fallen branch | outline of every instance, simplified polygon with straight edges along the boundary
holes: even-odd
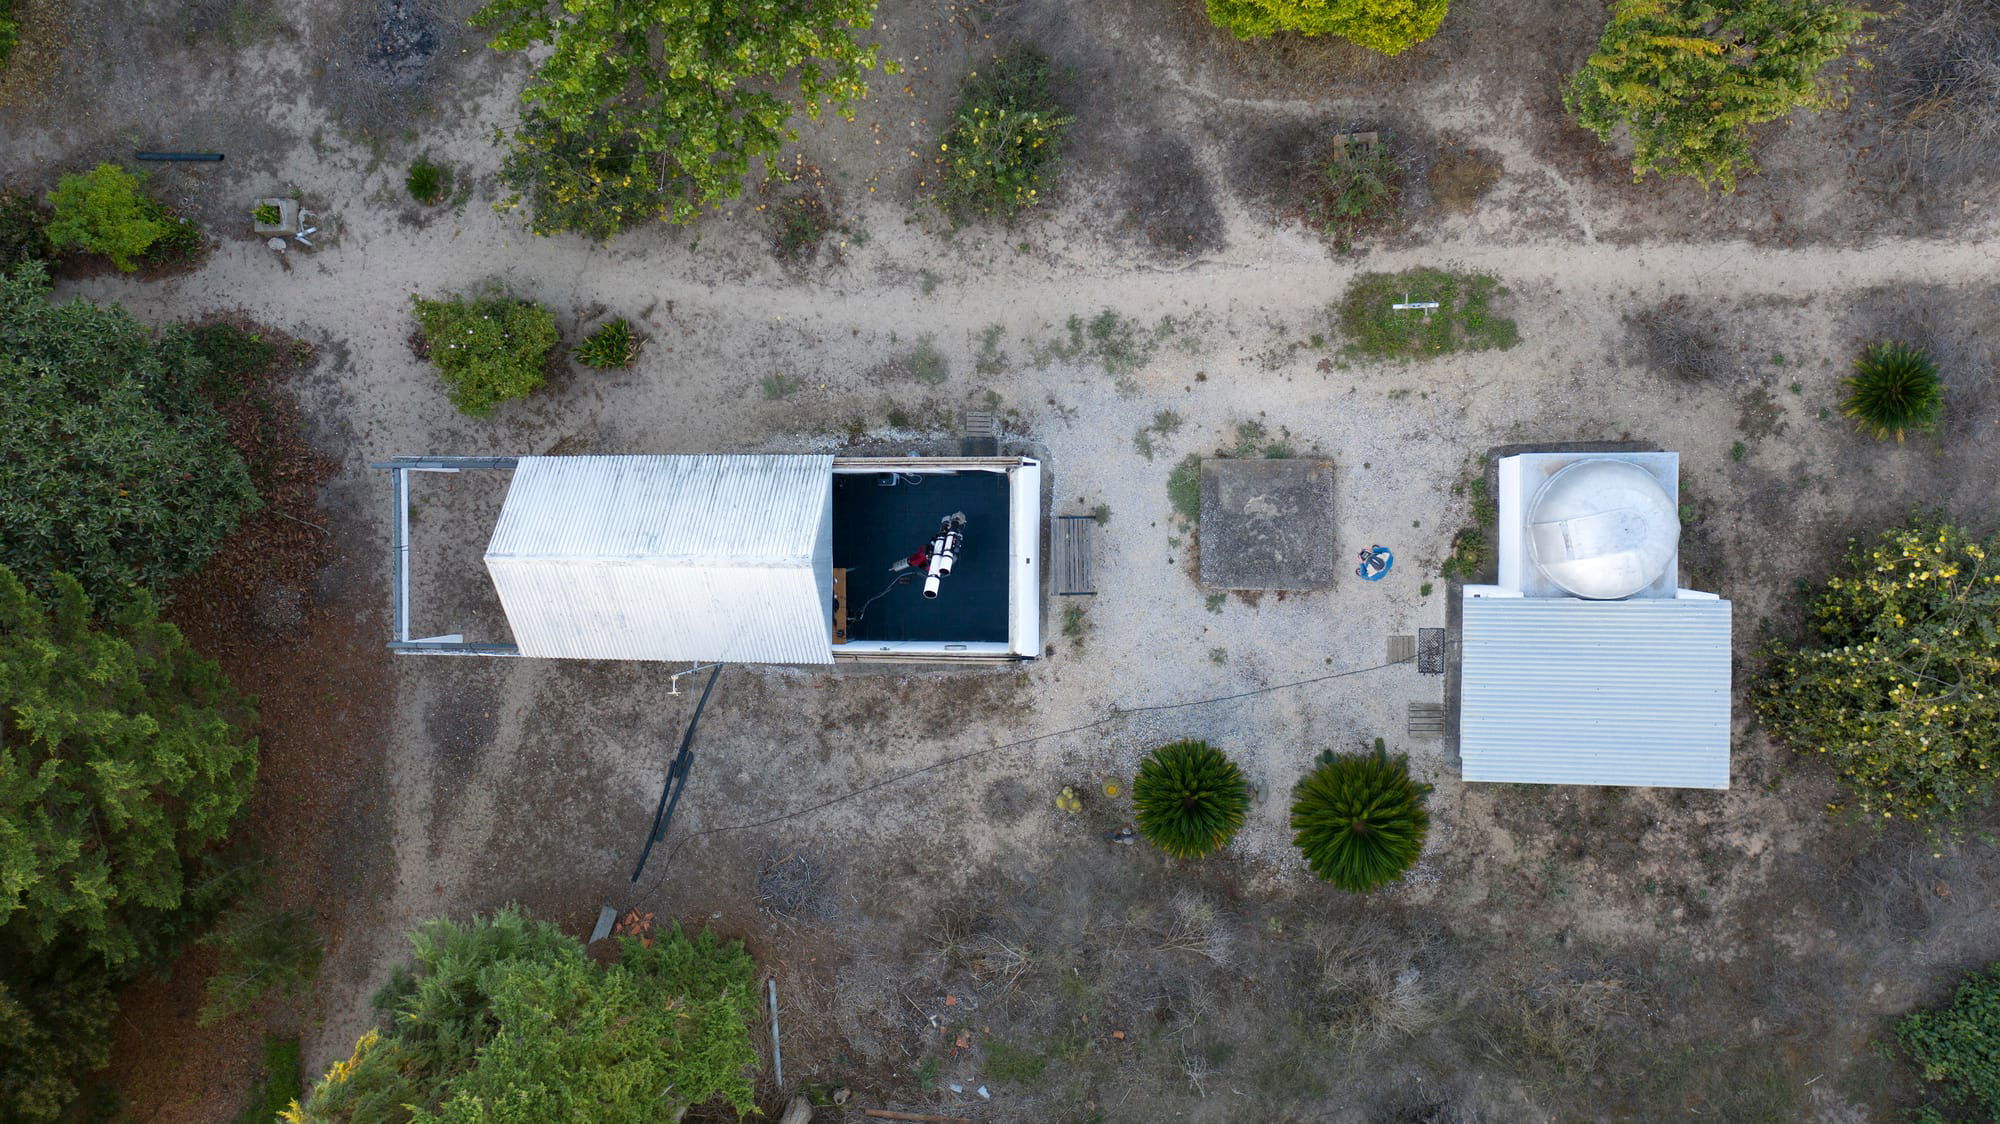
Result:
[[[918,1124],[973,1124],[971,1118],[902,1112],[893,1110],[871,1109],[863,1109],[864,1115],[872,1118],[910,1122]]]

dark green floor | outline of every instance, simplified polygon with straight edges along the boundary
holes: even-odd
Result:
[[[895,486],[882,486],[882,475],[835,473],[833,487],[833,566],[848,569],[848,635],[850,641],[1002,642],[1007,641],[1009,545],[1008,477],[997,472],[946,474],[903,475]],[[927,600],[921,595],[922,575],[906,570],[909,580],[890,588],[892,563],[913,553],[935,535],[941,519],[954,512],[965,513],[964,542],[951,576],[944,578],[939,598]]]

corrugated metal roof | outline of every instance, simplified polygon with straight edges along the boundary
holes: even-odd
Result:
[[[1462,607],[1460,745],[1465,781],[1725,788],[1729,785],[1731,719],[1731,605],[1728,601],[1684,598],[1597,602],[1568,599],[1466,597]]]
[[[778,455],[521,457],[484,558],[521,652],[536,657],[796,663],[831,663],[831,457]]]

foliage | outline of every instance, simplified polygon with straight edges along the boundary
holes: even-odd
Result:
[[[46,299],[47,274],[38,262],[0,280],[0,416],[34,423],[0,426],[0,562],[36,584],[58,569],[74,575],[92,598],[108,605],[134,586],[152,587],[199,568],[258,501],[248,473],[213,407],[199,393],[209,365],[174,333],[157,340],[121,309],[75,301],[55,306]]]
[[[19,265],[31,261],[46,261],[53,252],[45,233],[46,218],[41,209],[32,197],[0,193],[0,277],[9,274]]]
[[[298,993],[316,976],[324,949],[308,912],[244,903],[225,915],[215,930],[202,939],[221,952],[221,965],[206,983],[206,997],[197,1020],[207,1026],[248,1009],[274,991],[290,996]]]
[[[263,1077],[252,1091],[248,1103],[232,1124],[270,1124],[302,1095],[301,1052],[299,1039],[266,1035],[263,1040]]]
[[[1975,1102],[1989,1118],[2000,1119],[2000,963],[1970,974],[1961,982],[1948,1008],[1915,1012],[1905,1017],[1896,1026],[1897,1041],[1920,1066],[1925,1081],[1947,1083],[1949,1099],[1959,1103]]]
[[[1801,752],[1825,755],[1847,791],[1852,810],[1866,821],[1915,820],[1935,832],[1989,801],[2000,759],[2000,549],[1934,517],[1920,517],[1866,545],[1852,541],[1843,565],[1810,606],[1808,619],[1822,646],[1803,651],[1775,645],[1754,697],[1757,710],[1777,737]]]
[[[1170,505],[1176,516],[1185,526],[1198,526],[1200,514],[1200,470],[1202,458],[1197,454],[1188,454],[1169,473],[1167,488]]]
[[[1900,444],[1907,431],[1927,432],[1935,427],[1943,412],[1943,389],[1936,362],[1923,350],[1896,342],[1880,342],[1865,349],[1855,362],[1856,373],[1842,381],[1850,393],[1842,408],[1845,415],[1856,420],[1857,427],[1879,439],[1893,436]]]
[[[277,204],[271,203],[257,204],[253,209],[252,216],[254,223],[269,226],[279,224],[282,218],[282,210]]]
[[[412,935],[417,970],[394,980],[377,1001],[389,1012],[389,1026],[363,1035],[350,1059],[336,1063],[304,1103],[283,1116],[294,1124],[333,1122],[467,1121],[522,1122],[585,1120],[607,1124],[675,1119],[677,1110],[719,1097],[739,1113],[755,1111],[750,1074],[758,1060],[746,1020],[757,1011],[753,963],[740,945],[704,932],[691,938],[676,929],[647,943],[626,936],[617,962],[600,968],[587,957],[579,941],[510,909],[471,922],[431,921]]]
[[[58,573],[50,608],[45,611],[12,573],[0,568],[0,746],[0,818],[9,828],[0,845],[0,926],[33,951],[72,935],[114,967],[148,952],[140,926],[149,914],[181,910],[195,859],[227,832],[249,795],[256,775],[256,743],[240,731],[255,719],[249,703],[234,692],[216,665],[192,652],[175,627],[159,620],[143,592],[112,611],[101,628],[91,625],[91,605],[77,582]]]
[[[618,318],[604,324],[589,335],[575,350],[574,358],[583,365],[599,369],[609,369],[629,367],[636,357],[639,342],[628,321]]]
[[[974,216],[1009,218],[1041,201],[1041,186],[1057,170],[1064,135],[1073,118],[1064,113],[1054,93],[1052,67],[1046,55],[1024,45],[1014,47],[991,62],[984,72],[972,71],[962,85],[959,98],[935,161],[935,197],[940,208],[956,222]]]
[[[1331,34],[1385,54],[1395,55],[1436,34],[1448,10],[1447,0],[1206,0],[1210,21],[1241,39],[1269,36],[1285,30],[1310,35]]]
[[[428,206],[441,202],[449,191],[450,177],[448,169],[425,158],[420,158],[409,166],[405,181],[406,189],[416,202]]]
[[[19,24],[12,14],[13,0],[0,0],[0,68],[4,68],[19,39]],[[5,268],[5,263],[0,261],[0,268]]]
[[[1838,90],[1819,75],[1854,43],[1869,13],[1840,0],[1619,0],[1594,54],[1572,78],[1563,101],[1578,123],[1609,143],[1616,129],[1624,126],[1635,144],[1634,174],[1690,175],[1705,186],[1734,190],[1737,173],[1758,170],[1750,151],[1750,127],[1788,116],[1793,110],[1834,107]]]
[[[526,396],[543,385],[546,362],[559,337],[552,312],[532,302],[493,295],[471,298],[454,297],[443,300],[412,299],[430,359],[447,384],[450,399],[463,413],[475,417],[486,417],[498,403]]]
[[[1296,786],[1290,820],[1295,840],[1313,873],[1341,888],[1357,892],[1368,891],[1398,879],[1418,859],[1430,824],[1424,802],[1432,787],[1412,781],[1405,756],[1389,757],[1379,746],[1372,753],[1343,755],[1322,752],[1315,767]]]
[[[1172,856],[1186,859],[1199,858],[1225,845],[1242,826],[1249,803],[1248,787],[1238,767],[1219,750],[1202,741],[1182,740],[1158,748],[1142,760],[1132,790],[1137,828],[1142,836]]]
[[[28,1122],[58,1121],[78,1095],[77,1076],[104,1066],[110,1061],[111,1026],[116,1010],[115,1000],[96,957],[70,955],[59,958],[10,955],[0,958],[0,1059],[0,1119]]]
[[[501,176],[514,192],[505,205],[531,204],[536,233],[576,231],[599,239],[651,219],[690,223],[703,209],[737,196],[754,160],[771,158],[796,135],[788,124],[796,105],[773,91],[795,90],[796,101],[814,121],[829,107],[845,118],[865,91],[864,73],[875,67],[877,49],[854,40],[873,22],[874,0],[578,0],[488,0],[471,22],[494,31],[493,47],[504,52],[551,46],[526,88],[522,121],[511,137]]]
[[[1328,236],[1343,237],[1357,226],[1394,212],[1401,192],[1401,167],[1387,146],[1379,141],[1365,144],[1357,142],[1340,146],[1319,165],[1307,207],[1313,220]]]
[[[1510,349],[1520,341],[1515,321],[1491,314],[1492,299],[1509,295],[1494,276],[1418,268],[1395,274],[1364,273],[1351,282],[1336,311],[1338,327],[1348,340],[1348,353],[1366,358],[1427,358],[1463,350]],[[1395,310],[1394,303],[1435,301],[1440,307],[1432,310]]]
[[[139,258],[167,233],[170,220],[141,190],[143,178],[108,163],[102,163],[87,174],[64,174],[47,197],[54,213],[45,231],[50,243],[58,249],[75,248],[108,256],[120,271],[136,271]]]

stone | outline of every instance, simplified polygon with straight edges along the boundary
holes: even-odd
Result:
[[[1240,459],[1213,457],[1202,460],[1200,478],[1199,584],[1213,589],[1306,591],[1330,587],[1337,573],[1333,493],[1334,462],[1327,458]]]

